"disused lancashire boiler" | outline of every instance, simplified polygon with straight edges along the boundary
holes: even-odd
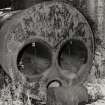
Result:
[[[87,91],[82,84],[86,80],[91,68],[93,60],[94,54],[94,47],[93,34],[87,20],[78,10],[69,3],[61,1],[49,1],[45,2],[41,2],[34,5],[29,8],[19,11],[15,13],[6,20],[3,24],[0,31],[0,63],[2,67],[11,78],[14,83],[22,83],[25,89],[24,93],[25,95],[26,90],[30,90],[31,97],[36,101],[37,105],[43,104],[46,105],[77,105],[84,101],[88,101],[88,96]]]

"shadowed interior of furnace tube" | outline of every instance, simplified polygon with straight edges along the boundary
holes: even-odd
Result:
[[[32,42],[34,43],[30,43],[24,47],[23,48],[19,53],[17,58],[17,62],[18,68],[21,72],[27,75],[33,76],[31,75],[37,75],[43,73],[51,64],[51,54],[49,50],[48,46],[47,46],[44,44],[40,42]]]
[[[61,48],[60,52],[59,53],[59,64],[63,70],[70,70],[70,72],[76,72],[74,73],[78,72],[78,71],[82,65],[86,63],[87,62],[87,58],[88,54],[87,49],[83,42],[79,40],[72,39],[72,40],[67,41]]]

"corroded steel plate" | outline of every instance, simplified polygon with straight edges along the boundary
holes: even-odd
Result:
[[[88,58],[87,63],[83,69],[78,73],[78,76],[80,79],[81,82],[83,78],[86,78],[87,73],[89,73],[92,63],[94,52],[94,48],[93,35],[90,27],[88,23],[82,14],[73,7],[71,5],[61,2],[45,2],[32,6],[32,7],[22,11],[14,16],[9,20],[5,23],[0,32],[0,39],[1,59],[1,63],[5,70],[9,73],[9,69],[14,69],[12,70],[18,71],[17,66],[17,57],[19,52],[23,47],[24,46],[29,43],[36,40],[43,40],[50,45],[52,49],[54,49],[55,52],[59,51],[60,48],[62,44],[66,41],[70,39],[74,39],[82,41],[86,47],[88,52]],[[84,76],[81,77],[82,74],[84,74]],[[85,69],[86,67],[86,71]]]

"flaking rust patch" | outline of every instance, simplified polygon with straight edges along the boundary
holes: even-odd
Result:
[[[24,42],[28,40],[29,39],[33,38],[37,38],[42,39],[46,41],[53,47],[57,46],[61,41],[66,39],[75,38],[82,39],[88,46],[90,42],[92,44],[93,44],[91,40],[93,40],[92,33],[90,28],[87,22],[83,16],[75,9],[70,5],[70,6],[64,3],[60,3],[56,2],[55,3],[51,2],[53,3],[42,3],[34,6],[24,11],[24,12],[20,14],[20,18],[16,20],[18,21],[15,26],[15,27],[11,29],[13,34],[14,38],[13,40],[21,42]]]

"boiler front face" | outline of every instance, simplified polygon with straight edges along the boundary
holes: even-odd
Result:
[[[28,95],[25,93],[29,92],[30,96],[31,102],[36,105],[42,104],[47,105],[69,105],[69,104],[73,105],[77,105],[82,102],[88,100],[87,91],[82,84],[86,79],[90,71],[92,65],[94,53],[93,35],[90,27],[84,16],[71,5],[63,2],[57,2],[53,1],[51,2],[43,2],[35,5],[18,13],[5,23],[1,29],[0,34],[1,35],[0,42],[2,41],[1,48],[1,54],[3,54],[1,58],[1,64],[5,71],[9,74],[13,82],[14,80],[15,85],[21,83],[23,87],[22,94]]]

